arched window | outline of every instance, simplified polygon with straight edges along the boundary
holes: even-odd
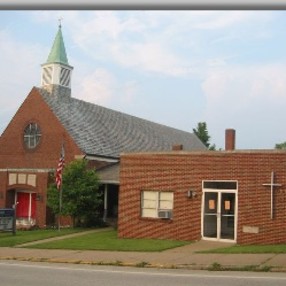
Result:
[[[29,149],[33,149],[39,144],[41,136],[41,130],[37,123],[29,123],[24,130],[24,142],[25,146]]]

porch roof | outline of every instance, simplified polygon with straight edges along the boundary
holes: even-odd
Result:
[[[99,169],[97,171],[98,176],[99,174],[100,181],[101,183],[108,184],[118,184],[119,186],[119,163],[116,163]]]

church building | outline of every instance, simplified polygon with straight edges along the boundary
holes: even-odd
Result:
[[[277,244],[286,242],[286,150],[235,150],[235,129],[226,129],[225,151],[192,151],[176,150],[165,152],[152,152],[125,154],[121,154],[121,161],[118,230],[119,237],[130,238],[153,238],[196,241],[201,239],[242,244]]]
[[[69,64],[63,39],[61,26],[60,24],[47,61],[42,66],[41,87],[33,87],[0,137],[0,208],[16,207],[17,227],[45,227],[54,223],[53,218],[46,204],[47,198],[47,187],[53,181],[63,142],[65,149],[65,164],[77,159],[87,159],[90,166],[96,168],[99,174],[103,199],[102,214],[103,219],[117,218],[118,206],[120,154],[132,152],[155,152],[171,150],[172,146],[183,145],[185,150],[206,150],[205,146],[194,134],[169,127],[77,99],[71,95],[71,79],[73,67]]]

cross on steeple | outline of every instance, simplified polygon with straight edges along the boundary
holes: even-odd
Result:
[[[61,16],[58,20],[59,22],[59,28],[61,28],[61,24],[63,19]]]
[[[274,208],[273,204],[274,188],[275,187],[279,187],[283,185],[281,184],[274,183],[275,179],[275,175],[273,170],[271,173],[271,182],[269,183],[263,184],[263,186],[268,186],[270,187],[271,195],[271,202],[270,200],[271,205],[271,209],[270,218],[273,219],[273,208]]]

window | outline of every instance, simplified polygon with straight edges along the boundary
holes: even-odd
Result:
[[[38,125],[39,124],[33,123],[29,123],[24,130],[24,142],[25,146],[29,149],[33,149],[34,148],[39,144],[41,136],[41,131]]]
[[[203,188],[206,189],[232,189],[236,190],[237,188],[237,182],[235,181],[204,181],[203,184]]]
[[[172,218],[173,202],[173,192],[166,192],[146,191],[142,191],[141,194],[141,215],[142,217],[155,218],[163,218],[168,219]]]

